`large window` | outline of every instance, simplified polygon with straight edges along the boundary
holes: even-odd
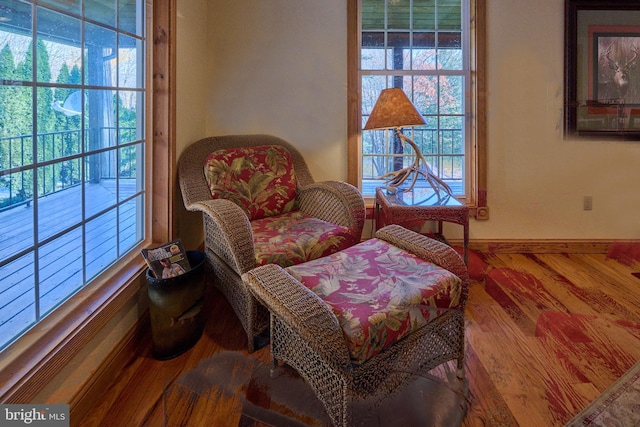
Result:
[[[349,7],[350,37],[350,102],[358,101],[349,108],[350,181],[360,186],[365,197],[375,195],[375,188],[385,183],[379,177],[389,172],[411,165],[415,154],[409,146],[404,146],[392,130],[362,130],[381,91],[386,88],[402,88],[425,119],[426,126],[404,128],[403,132],[414,140],[436,174],[451,186],[455,195],[471,206],[478,203],[479,181],[478,166],[481,160],[478,127],[478,38],[472,23],[476,15],[476,0],[359,0]]]
[[[145,2],[138,0],[59,0],[33,1],[3,0],[0,11],[0,349],[5,347],[144,240],[145,172]]]

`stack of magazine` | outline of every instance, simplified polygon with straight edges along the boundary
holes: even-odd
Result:
[[[191,268],[184,248],[180,239],[177,239],[159,247],[150,249],[142,249],[142,254],[155,278],[162,279],[166,279],[178,276],[187,272]]]

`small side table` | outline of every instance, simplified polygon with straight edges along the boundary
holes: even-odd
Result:
[[[442,222],[449,222],[458,224],[463,226],[463,257],[466,265],[468,261],[469,219],[469,208],[452,196],[444,195],[439,198],[432,188],[415,187],[409,191],[402,191],[392,194],[383,188],[376,188],[375,211],[376,230],[390,224],[396,224],[401,225],[410,221],[438,221],[438,233],[442,236]]]

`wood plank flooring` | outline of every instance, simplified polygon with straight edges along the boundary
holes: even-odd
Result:
[[[463,423],[464,427],[493,426],[534,427],[563,425],[605,390],[640,358],[640,279],[632,274],[640,271],[640,262],[629,266],[607,258],[605,254],[480,254],[472,262],[483,262],[484,274],[472,281],[467,309],[467,343],[466,374],[469,385],[469,410]],[[163,426],[163,390],[180,374],[193,368],[200,361],[222,351],[236,351],[246,355],[245,338],[239,322],[224,299],[214,289],[208,296],[209,316],[204,335],[197,345],[182,356],[163,362],[151,358],[150,342],[143,343],[139,357],[124,370],[84,420],[72,420],[72,425],[93,426],[111,426],[126,421],[127,426]],[[226,415],[219,405],[215,417],[219,425],[238,426],[238,415],[230,401]],[[249,356],[268,362],[268,346]]]

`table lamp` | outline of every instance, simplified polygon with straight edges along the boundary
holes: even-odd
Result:
[[[385,179],[388,192],[395,193],[404,182],[413,175],[410,186],[402,191],[410,191],[414,186],[419,176],[423,176],[439,197],[441,190],[452,196],[452,189],[444,181],[434,174],[429,164],[415,143],[401,132],[401,127],[408,126],[419,126],[427,123],[411,102],[401,88],[389,88],[381,91],[380,95],[365,125],[363,130],[388,129],[395,129],[397,135],[401,140],[411,146],[415,153],[415,158],[413,164],[402,169],[384,174],[378,179]],[[424,162],[424,168],[420,164]]]

